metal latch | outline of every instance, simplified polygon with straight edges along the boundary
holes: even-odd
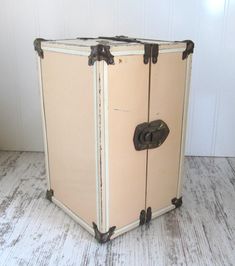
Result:
[[[137,150],[151,149],[159,147],[166,139],[170,131],[167,125],[164,121],[160,120],[156,120],[149,123],[147,122],[140,124],[136,127],[133,140],[136,151]]]

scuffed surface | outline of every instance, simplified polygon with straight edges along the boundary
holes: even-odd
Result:
[[[46,184],[44,162],[44,157],[43,153],[18,152],[0,152],[0,265],[98,265],[176,265],[234,265],[235,257],[235,191],[234,187],[235,181],[235,158],[225,158],[191,157],[186,158],[185,177],[183,192],[183,204],[181,208],[168,213],[152,221],[149,227],[144,226],[123,235],[104,245],[98,244],[95,239],[62,211],[52,203],[45,199]]]

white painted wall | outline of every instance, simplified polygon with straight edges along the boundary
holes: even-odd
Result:
[[[197,46],[194,54],[192,84],[190,98],[188,131],[187,138],[186,153],[192,155],[235,156],[235,51],[234,47],[235,37],[235,0],[141,0],[101,0],[97,1],[93,0],[39,0],[2,0],[0,10],[0,145],[0,149],[15,150],[43,150],[40,113],[39,94],[37,81],[36,62],[32,44],[35,37],[42,37],[50,39],[63,38],[73,38],[79,36],[124,35],[171,40],[193,39]]]

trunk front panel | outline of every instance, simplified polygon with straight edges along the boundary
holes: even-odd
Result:
[[[151,64],[151,85],[150,92],[149,115],[149,121],[161,119],[168,125],[170,131],[168,137],[162,145],[157,148],[148,150],[147,190],[147,203],[146,207],[152,207],[152,213],[171,205],[171,201],[177,194],[177,190],[179,174],[181,143],[182,125],[184,102],[186,71],[186,60],[182,60],[182,52],[177,53],[167,53],[161,54],[160,53],[157,64]]]
[[[135,55],[129,56],[115,57],[115,65],[108,67],[108,134],[109,157],[108,155],[109,173],[109,212],[110,226],[117,226],[117,229],[139,220],[140,211],[145,208],[146,157],[146,151],[136,152],[133,142],[133,134],[137,125],[146,121],[148,113],[148,91],[149,65],[143,64],[143,55]]]

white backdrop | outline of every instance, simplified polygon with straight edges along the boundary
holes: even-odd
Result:
[[[36,59],[32,45],[34,38],[41,37],[50,39],[61,38],[73,38],[78,36],[125,35],[136,37],[154,38],[168,40],[174,40],[193,39],[196,45],[193,62],[192,85],[191,87],[187,136],[186,155],[197,155],[235,156],[235,51],[234,47],[235,39],[235,0],[129,0],[88,0],[84,1],[78,0],[1,0],[0,15],[0,149],[13,150],[30,150],[41,151],[43,148],[38,84],[37,83]]]

